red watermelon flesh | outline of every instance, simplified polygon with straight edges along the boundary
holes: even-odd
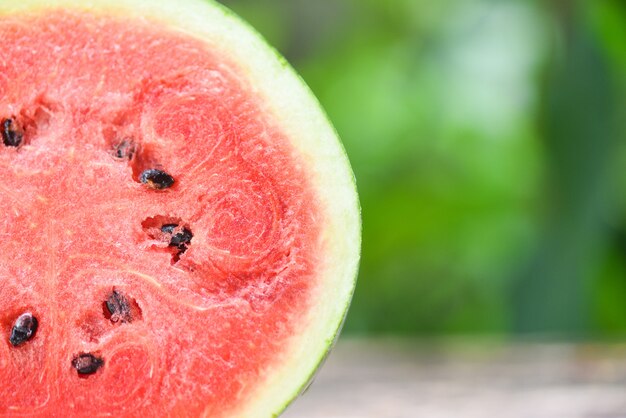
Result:
[[[20,314],[31,313],[39,323],[32,337],[15,347],[5,337],[0,346],[1,415],[211,416],[230,416],[281,357],[309,301],[322,248],[319,227],[324,217],[306,172],[308,162],[299,157],[233,61],[213,52],[206,43],[151,22],[59,11],[27,18],[0,17],[0,36],[4,47],[0,61],[0,113],[4,138],[20,139],[18,146],[0,145],[0,233],[3,249],[0,261],[0,324],[4,336],[10,335]],[[89,355],[102,362],[81,375],[79,363]],[[163,178],[149,177],[150,169],[172,178],[173,184],[164,185]]]

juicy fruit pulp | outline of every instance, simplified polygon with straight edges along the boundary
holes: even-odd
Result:
[[[0,345],[0,415],[25,414],[47,416],[53,413],[215,417],[236,415],[294,349],[293,338],[308,321],[328,243],[320,227],[328,216],[309,177],[310,162],[299,154],[236,63],[216,53],[207,43],[152,22],[83,12],[58,10],[45,13],[0,15],[0,35],[6,47],[0,61],[0,116],[2,120],[0,226],[4,247],[0,265],[0,324],[6,338]],[[8,338],[19,319],[28,314],[37,319],[34,332],[12,345]],[[288,402],[284,394],[274,402]]]

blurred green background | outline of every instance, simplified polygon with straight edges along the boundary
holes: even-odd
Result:
[[[292,63],[323,104],[343,140],[357,178],[363,213],[363,249],[359,282],[344,332],[366,334],[455,335],[534,334],[574,338],[615,338],[626,336],[626,3],[620,0],[557,1],[417,0],[221,0],[259,30]]]

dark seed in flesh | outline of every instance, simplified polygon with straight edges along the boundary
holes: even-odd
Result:
[[[19,316],[15,322],[13,327],[11,333],[9,340],[13,346],[18,346],[33,338],[37,330],[38,326],[38,321],[32,314],[27,312]]]
[[[75,357],[72,361],[72,367],[75,368],[79,375],[90,375],[95,373],[98,369],[104,365],[104,361],[101,357],[97,357],[90,353],[84,353]]]
[[[185,228],[183,230],[173,235],[169,242],[169,246],[176,247],[182,252],[186,251],[189,244],[193,236],[192,232],[189,229]]]
[[[105,303],[107,309],[110,314],[110,320],[113,322],[132,322],[131,308],[129,300],[123,294],[114,289],[107,299]]]
[[[166,234],[171,235],[168,245],[170,247],[176,248],[178,251],[173,254],[173,262],[179,261],[180,255],[186,252],[193,236],[193,233],[189,229],[185,227],[181,227],[177,224],[173,223],[164,224],[160,227],[162,233]]]
[[[165,224],[161,226],[161,232],[169,234],[173,234],[174,230],[174,229],[178,227],[178,224]]]
[[[151,188],[159,190],[165,189],[171,187],[174,183],[174,178],[169,174],[164,171],[157,169],[147,169],[141,173],[139,178],[140,182]]]
[[[22,143],[23,137],[23,132],[19,128],[15,122],[13,118],[2,119],[1,126],[1,134],[4,145],[8,147],[18,147]]]
[[[129,139],[124,139],[117,144],[114,148],[114,156],[119,159],[126,160],[131,160],[136,152],[136,148],[134,142]]]

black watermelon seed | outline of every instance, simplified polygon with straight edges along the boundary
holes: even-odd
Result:
[[[2,119],[1,126],[1,133],[3,144],[8,147],[18,147],[22,143],[23,137],[23,132],[19,128],[15,122],[13,118]]]
[[[11,333],[9,340],[13,346],[18,346],[33,338],[37,330],[38,326],[38,321],[31,313],[27,312],[19,316],[15,322],[13,327]]]
[[[72,361],[72,367],[77,371],[79,375],[90,375],[95,373],[98,369],[104,365],[104,361],[101,357],[97,357],[90,353],[84,353],[75,357]]]
[[[183,230],[173,235],[169,242],[169,246],[176,247],[182,252],[186,251],[189,244],[193,236],[192,232],[189,229],[185,228]]]
[[[140,182],[151,188],[160,190],[168,188],[172,186],[175,182],[173,177],[169,174],[164,171],[157,169],[147,169],[141,173],[139,178]]]
[[[161,232],[167,234],[171,235],[168,245],[169,247],[173,247],[178,250],[173,256],[173,262],[179,261],[180,255],[187,251],[189,245],[193,237],[193,234],[188,228],[184,227],[181,228],[178,224],[172,223],[167,224],[163,224],[161,227]]]
[[[124,160],[131,160],[136,152],[136,147],[134,143],[131,139],[124,139],[117,144],[114,148],[114,156],[119,159]]]
[[[178,227],[178,224],[165,224],[161,226],[161,232],[169,234],[173,234],[174,230],[174,229]]]
[[[110,318],[112,322],[122,321],[123,322],[132,322],[131,308],[130,303],[126,296],[114,289],[107,299],[105,303],[106,307],[110,314]]]

